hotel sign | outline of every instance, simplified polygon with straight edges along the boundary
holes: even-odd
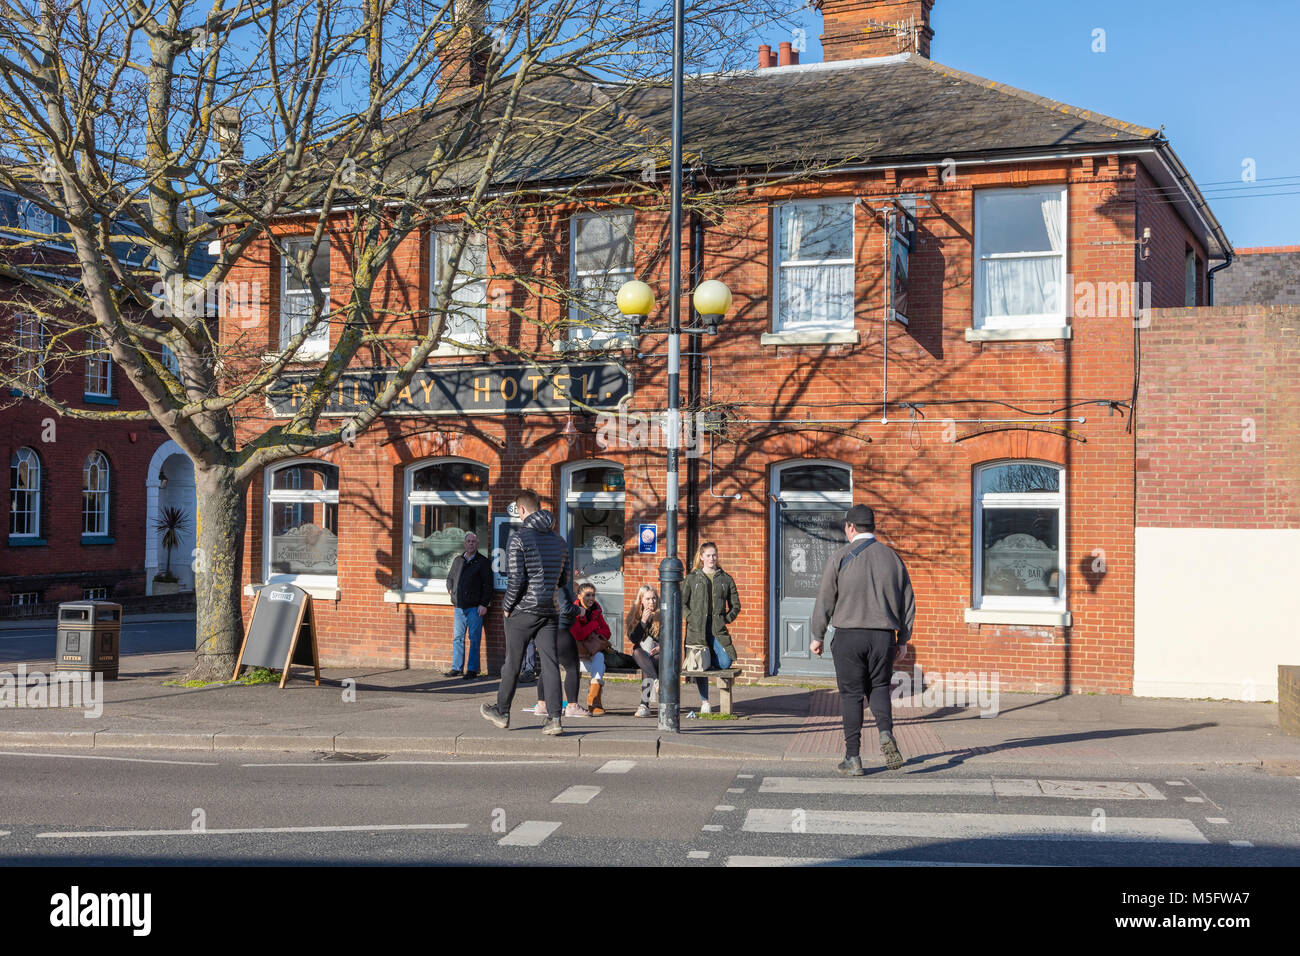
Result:
[[[526,412],[567,411],[575,400],[594,408],[611,409],[632,392],[630,372],[616,363],[574,363],[549,365],[506,364],[443,366],[423,369],[402,389],[385,414],[422,416]],[[331,392],[324,416],[351,416],[374,400],[394,377],[395,369],[368,369],[345,372]],[[284,374],[267,392],[267,401],[274,417],[291,417],[303,403],[314,378],[314,372]]]

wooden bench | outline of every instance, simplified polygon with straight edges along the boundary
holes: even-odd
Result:
[[[741,674],[741,668],[736,667],[704,671],[684,670],[680,674],[684,679],[707,678],[715,678],[720,691],[720,706],[719,713],[729,716],[732,712],[732,691],[735,679]]]

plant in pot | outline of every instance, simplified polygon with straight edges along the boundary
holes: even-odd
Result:
[[[169,506],[162,509],[154,524],[154,529],[162,534],[161,543],[168,555],[165,570],[154,576],[154,595],[173,594],[179,592],[179,580],[170,570],[172,551],[180,545],[180,537],[188,528],[188,516],[184,510],[178,507]]]

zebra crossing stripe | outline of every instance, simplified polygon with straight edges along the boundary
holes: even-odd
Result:
[[[540,844],[561,826],[561,822],[535,821],[529,820],[521,823],[498,842],[500,846],[536,846]]]
[[[1153,785],[1141,782],[1014,779],[936,779],[931,777],[910,776],[889,779],[856,778],[845,779],[827,778],[764,777],[758,792],[767,794],[900,795],[1029,797],[1047,797],[1094,800],[1119,799],[1165,800],[1164,795]]]
[[[1190,820],[1170,818],[1126,818],[1110,816],[1105,819],[1104,831],[1094,831],[1095,819],[1091,816],[965,813],[937,813],[805,810],[801,822],[801,833],[820,835],[904,837],[934,839],[966,839],[993,838],[1100,842],[1107,841],[1206,844],[1210,842]],[[747,832],[766,833],[792,833],[792,811],[788,809],[753,809],[748,811],[742,829]]]

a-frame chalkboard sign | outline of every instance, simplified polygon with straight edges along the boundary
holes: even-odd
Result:
[[[279,688],[284,689],[292,664],[314,667],[316,686],[320,684],[319,662],[314,617],[310,594],[294,585],[277,584],[262,587],[258,591],[232,679],[237,679],[243,666],[259,666],[283,670]]]

